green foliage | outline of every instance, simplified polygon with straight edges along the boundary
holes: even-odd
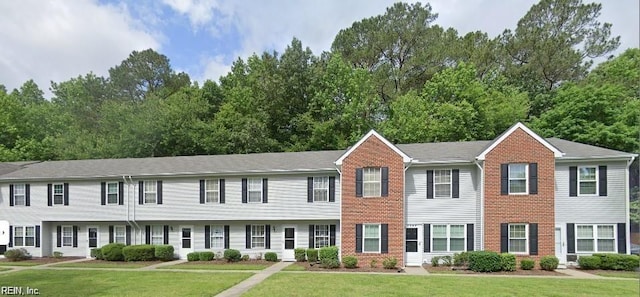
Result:
[[[171,245],[156,245],[155,248],[154,253],[155,259],[157,259],[163,261],[170,261],[174,259],[174,247]]]
[[[580,256],[578,259],[578,263],[581,269],[590,270],[600,269],[601,263],[601,258],[596,256]]]
[[[103,259],[109,261],[123,261],[125,260],[123,252],[123,247],[124,249],[125,245],[121,243],[109,243],[111,244],[104,245],[101,249]]]
[[[273,252],[266,252],[264,255],[264,259],[267,261],[273,262],[277,262],[278,260],[277,253]]]
[[[501,253],[503,254],[500,254],[501,259],[501,263],[500,263],[502,272],[503,271],[515,271],[516,269],[516,259],[515,255],[506,253]]]
[[[325,258],[321,260],[321,264],[323,268],[332,269],[339,268],[340,266],[340,261],[336,259],[332,258]]]
[[[397,265],[397,259],[394,257],[388,257],[382,260],[384,261],[382,262],[384,270],[385,269],[395,269]]]
[[[540,267],[544,270],[553,271],[558,268],[559,263],[559,259],[555,256],[551,255],[546,255],[548,256],[543,256],[540,260]]]
[[[434,267],[438,267],[440,264],[440,256],[433,256],[431,259],[431,266]]]
[[[302,262],[306,261],[306,253],[305,255],[306,250],[303,248],[295,248],[294,251],[294,255],[297,262]]]
[[[22,248],[18,248],[16,249],[10,249],[6,251],[5,250],[4,257],[8,259],[13,262],[21,261],[30,259],[32,257],[31,256],[26,249]]]
[[[355,256],[345,256],[344,258],[343,256],[342,262],[345,268],[351,268],[349,269],[356,268],[357,268],[358,260]]]
[[[228,249],[224,251],[224,259],[228,260],[226,261],[229,262],[236,262],[240,261],[242,256],[240,252],[241,251],[239,251],[235,249]]]
[[[318,261],[318,250],[311,248],[310,248],[306,250],[306,252],[307,260],[312,263],[314,263]]]
[[[90,256],[96,259],[97,260],[103,260],[103,257],[101,248],[92,248],[90,252]]]
[[[452,256],[447,255],[445,256],[441,256],[441,258],[443,266],[447,266],[448,267],[452,266]]]
[[[331,259],[338,260],[339,251],[338,247],[334,246],[329,246],[327,247],[322,247],[319,251],[319,258],[321,261],[325,259]]]
[[[476,272],[495,272],[501,270],[501,257],[498,253],[490,251],[474,251],[469,253],[469,269]]]
[[[377,268],[378,263],[377,260],[378,259],[371,259],[370,263],[370,267],[373,268]]]
[[[144,244],[145,245],[134,245],[126,246],[122,248],[122,252],[125,261],[151,261],[155,259],[156,247],[157,246]],[[104,251],[104,246],[103,249]]]
[[[52,256],[55,258],[59,259],[63,257],[63,253],[58,251],[54,251]]]
[[[196,261],[200,261],[200,253],[202,252],[191,252],[187,254],[187,261],[191,262]]]
[[[458,253],[454,253],[453,260],[453,265],[457,267],[463,266],[467,266],[468,265],[469,257],[469,252],[462,252]]]
[[[599,269],[608,270],[621,270],[634,271],[639,267],[640,263],[640,257],[636,255],[614,254],[594,254],[591,256],[600,258],[600,262]]]
[[[248,261],[250,260],[250,256],[247,254],[243,255],[241,257],[242,262],[243,261]]]
[[[520,261],[520,265],[521,269],[526,270],[532,270],[535,266],[535,260],[531,259],[523,259]]]
[[[201,261],[210,261],[214,260],[215,256],[215,255],[213,252],[209,251],[203,251],[198,253],[198,260]]]

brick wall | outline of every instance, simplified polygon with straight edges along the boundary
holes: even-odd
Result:
[[[342,185],[341,250],[342,256],[357,256],[360,266],[369,266],[371,259],[376,259],[379,267],[385,257],[395,257],[398,261],[398,267],[404,266],[403,250],[404,242],[404,214],[403,203],[404,166],[402,157],[376,137],[372,135],[343,160],[342,169]],[[366,167],[389,167],[388,197],[356,197],[356,184],[355,180],[356,169]],[[365,224],[372,223],[388,224],[388,254],[356,253],[356,224]]]
[[[545,255],[555,255],[554,229],[555,225],[554,202],[554,192],[555,182],[554,178],[555,166],[554,153],[521,129],[517,129],[486,155],[485,164],[485,206],[484,210],[485,222],[485,232],[484,237],[485,249],[500,252],[500,223],[538,223],[538,256],[532,258],[538,258]],[[501,195],[501,184],[500,165],[506,163],[538,163],[538,194],[532,195]]]

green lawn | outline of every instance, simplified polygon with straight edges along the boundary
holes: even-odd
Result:
[[[52,265],[52,267],[69,267],[92,268],[132,268],[132,269],[144,267],[155,264],[159,263],[161,262],[119,262],[97,261],[86,261],[84,262],[68,263],[64,263]]]
[[[262,270],[271,265],[263,264],[244,264],[240,263],[226,264],[221,264],[191,263],[184,263],[182,264],[173,265],[167,266],[159,267],[159,269],[182,269],[205,270]]]
[[[284,271],[305,271],[305,267],[301,266],[302,265],[297,265],[294,263],[288,266],[281,270]]]
[[[33,266],[42,265],[46,263],[33,262],[27,261],[18,261],[14,262],[8,261],[0,261],[0,266]]]
[[[16,287],[26,287],[38,289],[41,296],[213,296],[251,276],[251,273],[199,273],[164,271],[106,271],[94,270],[90,271],[84,270],[24,270],[0,275],[0,284]]]
[[[600,276],[609,277],[630,278],[633,278],[640,279],[640,272],[626,271],[599,271],[593,273]]]
[[[0,271],[4,271],[11,270],[11,268],[5,267],[0,267]]]
[[[637,282],[621,280],[591,280],[556,278],[483,277],[382,275],[332,274],[308,273],[290,273],[282,272],[270,277],[242,296],[325,296],[329,295],[344,296],[639,296],[640,292]]]

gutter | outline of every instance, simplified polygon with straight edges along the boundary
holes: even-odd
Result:
[[[484,170],[483,165],[484,167],[484,163],[480,164],[481,161],[477,160],[474,162],[479,169],[480,171],[480,225],[480,249],[478,250],[484,250],[484,234],[485,230],[484,221],[484,189],[485,189],[484,185],[485,181]]]

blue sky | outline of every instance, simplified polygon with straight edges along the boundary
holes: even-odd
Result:
[[[107,76],[109,68],[118,64],[134,50],[151,48],[169,57],[174,69],[188,73],[192,79],[202,82],[207,79],[217,80],[228,72],[232,63],[239,57],[245,59],[255,52],[274,51],[282,52],[295,36],[317,55],[329,49],[333,39],[340,29],[348,28],[354,21],[383,13],[395,0],[335,0],[313,1],[280,0],[260,1],[220,0],[22,0],[18,1],[0,1],[0,82],[10,90],[18,87],[28,79],[34,79],[49,97],[50,81],[59,82],[91,72]],[[434,0],[429,2],[439,16],[435,23],[444,27],[453,27],[461,34],[478,29],[495,37],[507,28],[514,28],[518,21],[536,1],[532,0]],[[601,0],[603,8],[600,21],[613,23],[613,35],[620,35],[622,43],[616,54],[627,48],[639,46],[640,9],[638,0]]]

